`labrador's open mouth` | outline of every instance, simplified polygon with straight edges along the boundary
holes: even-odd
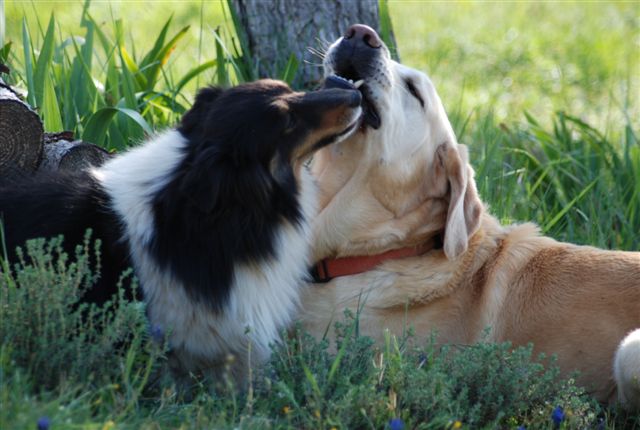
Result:
[[[375,105],[371,98],[370,92],[366,80],[358,76],[354,70],[346,70],[326,77],[324,84],[324,88],[358,89],[362,96],[362,106],[363,110],[362,121],[362,128],[368,125],[374,129],[378,129],[381,124],[381,120]]]

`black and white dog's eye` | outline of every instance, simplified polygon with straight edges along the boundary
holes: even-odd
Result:
[[[420,94],[416,88],[412,80],[408,79],[405,82],[407,86],[408,91],[417,99],[423,108],[424,108],[424,101]]]

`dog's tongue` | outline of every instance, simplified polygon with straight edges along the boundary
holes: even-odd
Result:
[[[347,80],[337,75],[331,75],[326,78],[324,82],[323,89],[334,89],[332,88],[344,89],[355,90],[356,88],[354,84]]]

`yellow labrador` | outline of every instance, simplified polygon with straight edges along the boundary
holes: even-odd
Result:
[[[391,60],[387,49],[370,27],[354,25],[329,48],[324,63],[327,76],[338,75],[353,81],[365,80],[360,87],[364,102],[364,113],[359,132],[343,142],[319,150],[311,167],[321,190],[320,214],[314,221],[315,258],[319,263],[318,276],[327,282],[310,285],[304,296],[302,318],[307,329],[320,337],[346,309],[359,310],[360,332],[380,341],[386,328],[399,335],[410,324],[423,339],[436,330],[439,341],[466,344],[485,339],[523,345],[533,341],[535,351],[556,354],[563,372],[580,371],[579,382],[601,401],[610,401],[616,390],[613,367],[614,355],[624,336],[640,326],[640,253],[607,251],[564,243],[542,236],[534,224],[504,226],[488,213],[479,199],[465,145],[458,145],[443,106],[428,76]],[[624,398],[630,406],[638,407],[637,377],[640,372],[640,348],[622,347],[616,370],[621,392],[637,393]],[[423,252],[441,236],[442,246]],[[415,246],[416,252],[400,253]]]

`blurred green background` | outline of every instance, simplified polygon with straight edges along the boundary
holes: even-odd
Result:
[[[554,110],[563,108],[599,127],[620,123],[625,112],[636,125],[640,114],[638,98],[640,91],[640,5],[636,2],[507,2],[390,1],[390,12],[402,61],[429,74],[439,91],[447,109],[465,112],[478,108],[491,108],[499,121],[520,120],[524,109],[541,118],[549,117]],[[190,25],[188,33],[179,43],[169,62],[168,73],[180,76],[194,65],[215,58],[213,29],[227,24],[223,3],[219,1],[93,1],[89,12],[109,33],[113,19],[123,19],[128,43],[140,52],[148,50],[164,22],[173,14],[172,31]],[[39,27],[45,29],[51,13],[55,14],[61,36],[85,34],[78,24],[83,5],[82,1],[22,1],[6,0],[6,39],[19,43],[23,15],[33,29]],[[187,87],[191,92],[202,77]],[[211,80],[214,72],[203,78]]]

